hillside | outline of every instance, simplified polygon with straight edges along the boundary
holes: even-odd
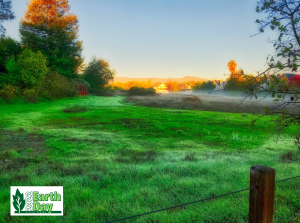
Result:
[[[177,82],[182,83],[180,82],[195,81],[208,81],[208,79],[192,76],[184,76],[186,77],[178,78],[137,78],[119,77],[115,77],[113,82],[111,83],[120,82],[125,83],[131,81],[138,81],[140,82],[145,81],[145,82],[149,80],[149,79],[153,82],[151,83],[162,82],[164,83],[172,81],[173,82]]]

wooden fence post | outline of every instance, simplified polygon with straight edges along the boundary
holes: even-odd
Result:
[[[264,165],[255,165],[250,168],[250,187],[256,186],[256,188],[250,190],[249,209],[249,223],[273,223],[274,203],[275,181],[275,169],[263,166]]]

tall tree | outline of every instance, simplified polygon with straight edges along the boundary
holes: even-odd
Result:
[[[5,35],[6,29],[3,27],[2,22],[7,20],[11,20],[15,18],[15,17],[12,11],[11,10],[12,5],[10,4],[12,3],[11,0],[0,0],[0,35],[3,36]]]
[[[228,64],[229,72],[230,70],[231,74],[234,74],[236,71],[237,64],[236,63],[234,60],[231,60]]]
[[[41,51],[46,57],[48,61],[50,69],[54,70],[67,77],[75,77],[78,70],[83,61],[81,56],[82,46],[82,41],[78,41],[78,21],[76,15],[69,13],[70,6],[68,5],[68,1],[64,0],[31,0],[28,6],[24,16],[21,20],[20,30],[22,43],[28,48],[36,52]]]

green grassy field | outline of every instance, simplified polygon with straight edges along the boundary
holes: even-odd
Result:
[[[299,162],[287,163],[300,157],[299,149],[294,145],[293,138],[296,128],[289,128],[276,143],[272,125],[266,123],[267,118],[261,120],[253,127],[249,126],[254,117],[248,113],[246,118],[241,114],[142,107],[134,106],[123,102],[123,97],[88,97],[40,102],[36,104],[27,104],[18,101],[11,105],[0,102],[0,211],[0,221],[5,222],[103,222],[188,202],[249,187],[249,170],[252,165],[262,164],[276,169],[276,181],[294,176],[300,175]],[[240,193],[213,200],[140,217],[122,222],[190,222],[221,223],[248,222],[248,204],[249,190]],[[64,186],[64,217],[10,217],[10,186]],[[281,223],[300,222],[300,178],[276,184],[275,213],[274,222]],[[71,113],[74,105],[88,110]]]

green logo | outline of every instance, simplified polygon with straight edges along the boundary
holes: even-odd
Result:
[[[58,215],[63,216],[63,186],[11,186],[10,194],[11,200],[10,210],[11,216],[25,216],[32,215],[30,216],[53,215]]]
[[[16,193],[17,194],[13,195],[13,205],[17,212],[17,213],[21,213],[21,211],[24,207],[25,205],[25,201],[23,196],[24,195],[20,193],[19,188],[18,190],[17,188]]]

